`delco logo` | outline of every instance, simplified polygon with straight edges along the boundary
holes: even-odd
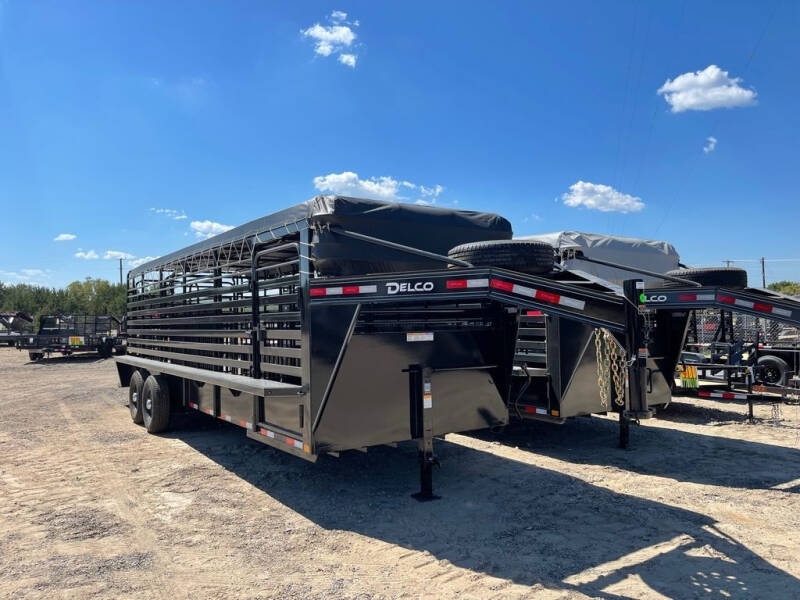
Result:
[[[652,303],[662,303],[667,301],[667,297],[664,295],[652,295],[648,296],[645,296],[645,302]]]
[[[428,292],[433,291],[434,287],[433,282],[428,281],[426,282],[386,282],[387,292],[390,295],[401,293]]]

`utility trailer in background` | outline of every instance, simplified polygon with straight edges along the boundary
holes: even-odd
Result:
[[[314,462],[322,454],[410,440],[419,441],[421,500],[432,497],[433,436],[501,426],[508,423],[519,310],[546,310],[565,320],[612,331],[621,338],[629,386],[620,420],[622,440],[626,442],[629,422],[647,414],[643,361],[638,359],[642,322],[635,305],[635,282],[627,282],[628,299],[573,284],[494,267],[476,267],[445,255],[450,248],[466,242],[511,238],[510,224],[496,215],[322,195],[308,202],[252,222],[136,268],[128,274],[127,354],[116,358],[121,384],[129,387],[130,416],[153,433],[168,429],[172,409],[193,409],[243,427],[250,438]]]
[[[10,346],[15,346],[18,340],[24,335],[28,335],[32,332],[33,318],[28,314],[21,312],[0,312],[0,344],[4,344]]]
[[[115,350],[121,349],[120,322],[116,317],[109,315],[47,315],[41,317],[38,333],[21,336],[15,344],[19,350],[28,350],[30,359],[34,361],[56,352],[67,356],[77,352],[96,352],[103,358],[111,357]]]

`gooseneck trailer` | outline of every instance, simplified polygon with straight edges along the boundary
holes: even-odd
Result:
[[[626,282],[624,294],[612,293],[593,284],[470,262],[447,252],[458,245],[492,240],[494,251],[511,243],[511,224],[497,215],[321,195],[307,202],[250,223],[138,267],[128,274],[127,353],[116,358],[121,385],[128,386],[131,418],[154,433],[168,429],[172,410],[193,409],[243,427],[248,437],[313,462],[322,454],[410,440],[419,442],[421,499],[432,498],[433,438],[447,433],[504,426],[523,394],[514,370],[520,318],[525,311],[546,311],[567,323],[607,332],[619,353],[627,381],[620,413],[624,439],[629,421],[648,416],[644,356],[637,350],[645,345],[637,282]]]

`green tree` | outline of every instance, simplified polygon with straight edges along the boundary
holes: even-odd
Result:
[[[771,283],[766,287],[769,289],[776,292],[788,295],[800,295],[800,282],[784,280]]]

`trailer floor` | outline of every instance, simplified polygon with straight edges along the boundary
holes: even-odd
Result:
[[[241,429],[200,415],[182,418],[178,431],[153,437],[131,422],[112,361],[91,357],[56,358],[29,365],[26,353],[0,348],[0,598],[279,598],[283,599],[336,598],[799,598],[800,588],[800,414],[798,407],[783,407],[780,420],[772,424],[770,406],[757,406],[758,425],[745,424],[745,404],[698,401],[674,403],[664,416],[632,430],[632,451],[616,450],[616,423],[606,418],[581,419],[560,427],[541,424],[498,437],[452,435],[438,444],[442,465],[433,482],[442,499],[421,505],[408,496],[418,485],[414,445],[347,453],[313,465],[246,439]]]

